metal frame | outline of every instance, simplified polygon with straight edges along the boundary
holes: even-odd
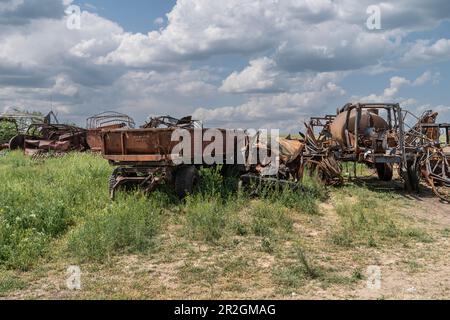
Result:
[[[339,111],[339,114],[347,112],[347,117],[345,127],[345,136],[348,147],[343,150],[347,155],[340,158],[341,161],[355,161],[362,162],[358,155],[361,153],[362,147],[359,140],[359,131],[363,110],[372,109],[384,109],[387,113],[387,122],[390,130],[394,130],[398,132],[399,145],[395,155],[377,154],[371,154],[369,157],[373,163],[397,163],[402,165],[402,169],[406,169],[406,164],[409,158],[406,150],[406,146],[404,142],[405,133],[403,111],[399,104],[389,103],[360,103],[356,104],[348,104]],[[355,139],[354,146],[350,141],[349,123],[352,110],[356,110],[356,115],[354,131],[355,133]]]
[[[123,124],[129,128],[134,128],[136,124],[134,120],[130,117],[128,115],[113,111],[107,111],[94,116],[87,119],[87,129],[91,130],[94,129],[99,129],[99,128]]]

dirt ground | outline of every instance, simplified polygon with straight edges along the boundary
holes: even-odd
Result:
[[[415,247],[396,252],[384,252],[379,254],[382,270],[382,285],[380,290],[373,290],[364,285],[362,285],[350,295],[352,298],[365,299],[383,298],[390,299],[450,299],[450,241],[449,237],[450,219],[450,207],[428,194],[420,198],[413,198],[410,207],[403,209],[403,214],[412,217],[430,233],[434,235],[432,243],[421,244]],[[404,261],[408,261],[408,268],[404,267]]]
[[[181,226],[173,224],[158,238],[159,250],[143,255],[124,255],[114,258],[108,265],[81,265],[81,290],[69,291],[66,286],[67,268],[71,261],[56,260],[20,277],[29,284],[25,288],[11,292],[2,298],[13,299],[314,299],[450,299],[450,205],[441,202],[425,187],[420,196],[405,195],[398,187],[391,190],[404,195],[396,204],[398,214],[428,233],[433,241],[418,242],[370,248],[360,247],[344,249],[330,246],[326,239],[328,233],[334,229],[339,219],[332,199],[320,205],[322,214],[318,217],[298,217],[294,224],[295,232],[301,235],[303,247],[307,249],[310,258],[313,263],[330,268],[338,276],[332,281],[323,281],[311,278],[298,287],[284,287],[277,282],[275,277],[282,261],[288,261],[293,254],[289,240],[279,244],[279,253],[260,252],[258,239],[251,237],[229,239],[219,246],[211,246],[201,242],[189,241],[179,236]],[[371,265],[379,268],[380,287],[371,285],[373,279],[367,270]],[[357,270],[362,275],[354,281],[348,281]],[[384,188],[378,184],[375,188]]]

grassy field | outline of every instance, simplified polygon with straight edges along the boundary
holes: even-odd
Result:
[[[88,154],[73,154],[60,158],[34,161],[16,152],[0,155],[0,297],[19,298],[105,299],[240,298],[389,298],[391,293],[365,292],[366,270],[369,265],[382,265],[395,257],[397,271],[413,275],[447,257],[449,229],[443,225],[425,220],[419,215],[408,214],[411,207],[401,193],[349,183],[345,188],[327,190],[312,178],[305,182],[306,192],[263,190],[257,199],[234,189],[235,181],[222,178],[217,170],[201,170],[202,182],[199,192],[180,202],[167,186],[148,196],[136,191],[120,195],[114,203],[108,199],[107,179],[113,169],[101,157]],[[82,291],[69,291],[65,286],[67,266],[78,265],[82,271]]]

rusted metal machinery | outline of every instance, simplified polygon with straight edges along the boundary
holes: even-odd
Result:
[[[91,151],[96,152],[100,152],[102,148],[102,139],[101,135],[103,131],[107,130],[111,130],[123,128],[128,128],[132,129],[135,127],[135,123],[133,119],[127,115],[120,113],[111,111],[107,111],[94,116],[87,119],[87,142]]]
[[[7,141],[0,141],[0,149],[7,149],[14,150],[23,148],[24,138],[23,136],[26,132],[29,126],[34,123],[49,123],[52,121],[57,121],[55,115],[51,112],[45,117],[41,115],[16,111],[7,112],[0,115],[0,123],[6,124],[10,124],[13,128],[13,136],[8,138]]]
[[[410,169],[411,154],[407,153],[405,147],[405,136],[402,110],[399,104],[349,104],[340,110],[336,118],[330,126],[330,131],[333,138],[339,145],[339,161],[347,161],[365,163],[375,167],[377,171],[380,180],[387,181],[392,180],[393,174],[393,165],[396,164],[401,168],[402,176],[407,176]],[[384,117],[380,114],[384,112]],[[408,183],[409,179],[405,182]]]
[[[316,172],[321,180],[328,185],[341,185],[343,182],[341,166],[337,160],[336,153],[338,149],[336,148],[337,144],[332,138],[330,127],[336,117],[337,116],[328,115],[323,118],[316,117],[311,119],[309,123],[304,123],[307,130],[305,135],[301,133],[305,143],[305,151],[302,156],[301,177],[306,167],[309,169],[311,173]],[[320,130],[318,135],[316,135],[316,129]]]
[[[189,135],[191,150],[183,150],[190,155],[190,161],[197,164],[180,165],[173,157],[173,148],[181,142],[172,140],[172,136],[175,130],[180,129],[180,120],[172,122],[176,124],[165,128],[160,128],[161,121],[153,122],[148,128],[134,129],[124,129],[106,130],[102,132],[102,155],[113,165],[117,167],[111,175],[109,185],[111,198],[114,198],[116,190],[121,187],[125,187],[134,185],[144,189],[149,192],[153,191],[159,184],[166,183],[173,185],[178,195],[183,198],[187,193],[192,193],[199,180],[198,167],[204,164],[203,159],[204,150],[213,142],[204,142],[203,137],[205,129],[186,128],[184,124],[188,121],[183,121],[182,129],[186,129]],[[233,154],[228,154],[224,151],[223,154],[215,154],[216,157],[222,157],[224,163],[230,164],[229,160],[237,157],[233,150]],[[223,149],[227,150],[226,141],[227,130],[219,130],[223,136]],[[236,139],[236,138],[233,143],[238,143]]]
[[[306,145],[303,166],[310,164],[328,184],[335,184],[342,179],[340,169],[340,162],[354,162],[356,176],[356,163],[362,163],[376,169],[379,179],[383,181],[391,181],[394,174],[394,166],[398,167],[400,176],[404,181],[406,189],[411,192],[418,191],[421,177],[430,185],[437,196],[446,201],[450,201],[449,190],[450,185],[449,136],[449,124],[435,124],[438,114],[431,111],[425,112],[420,118],[401,108],[399,104],[373,103],[368,104],[360,103],[356,104],[348,104],[338,111],[336,116],[327,116],[323,118],[314,118],[306,125],[307,133],[304,137]],[[445,130],[446,143],[440,143],[441,130]],[[409,127],[408,121],[411,117],[414,124]],[[317,127],[322,128],[318,136],[315,131]]]
[[[32,156],[36,156],[41,154],[50,152],[57,153],[64,153],[72,151],[86,151],[89,147],[86,140],[86,129],[81,128],[69,125],[45,123],[36,123],[31,125],[30,125],[24,137],[24,146],[25,154]]]
[[[442,124],[436,123],[438,113],[431,111],[426,111],[418,120],[416,124],[406,133],[406,140],[407,148],[415,151],[415,159],[414,166],[424,180],[432,189],[435,194],[442,200],[450,203],[450,124]],[[445,141],[440,141],[442,135]],[[414,182],[418,185],[420,179]]]
[[[119,125],[121,126],[125,126],[129,128],[134,128],[135,124],[134,120],[130,117],[128,115],[112,111],[108,111],[101,113],[87,119],[87,130],[102,128]]]
[[[192,116],[189,116],[179,119],[169,116],[163,116],[157,117],[150,118],[148,122],[140,128],[146,129],[155,128],[182,128],[186,129],[201,128],[202,126],[200,122],[192,119]]]
[[[280,147],[278,151],[272,150],[267,140],[263,140],[259,132],[255,135],[250,135],[247,131],[214,129],[222,135],[222,152],[214,150],[214,157],[218,162],[211,163],[204,160],[205,150],[213,143],[204,137],[208,129],[197,129],[198,124],[189,117],[178,120],[170,117],[152,118],[145,128],[131,130],[127,129],[109,130],[102,132],[103,146],[102,153],[104,158],[117,167],[111,176],[109,186],[112,200],[118,188],[136,185],[148,192],[152,191],[163,182],[174,186],[176,192],[181,198],[192,192],[199,181],[198,168],[223,164],[222,174],[239,177],[244,185],[252,184],[279,184],[299,188],[299,179],[304,143],[297,139],[277,139],[277,143]],[[188,152],[192,165],[178,164],[174,158],[174,148],[180,141],[172,141],[173,132],[179,129],[183,129],[189,134],[187,138],[190,148]],[[269,170],[272,166],[272,156],[276,151],[279,162],[276,172]],[[267,155],[264,160],[260,155]],[[229,139],[230,134],[233,138]]]
[[[240,178],[242,186],[250,186],[255,189],[261,186],[284,186],[293,189],[301,189],[300,179],[303,175],[302,168],[303,170],[302,162],[305,144],[301,139],[294,139],[290,136],[286,138],[276,137],[270,137],[264,132],[260,131],[255,134],[245,133],[245,144],[243,148],[245,156],[244,159],[245,164],[241,173]],[[275,142],[277,147],[273,147],[272,142]]]
[[[344,162],[363,163],[376,169],[379,179],[383,181],[388,181],[392,180],[394,171],[394,164],[400,168],[400,172],[405,182],[406,187],[410,190],[414,189],[415,184],[412,182],[417,180],[417,171],[413,166],[414,154],[406,149],[405,139],[404,116],[401,108],[399,104],[374,103],[366,104],[359,104],[348,104],[339,110],[335,118],[329,125],[329,135],[332,139],[327,143],[334,143],[334,157],[340,162]]]

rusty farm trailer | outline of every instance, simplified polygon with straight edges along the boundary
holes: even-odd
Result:
[[[127,115],[121,113],[110,111],[105,112],[101,113],[87,119],[87,142],[91,151],[96,152],[100,152],[102,148],[102,131],[109,130],[119,129],[124,128],[128,128],[132,129],[135,127],[135,123],[133,119]]]
[[[116,167],[110,178],[109,185],[111,198],[113,198],[118,187],[134,185],[140,187],[151,193],[160,183],[168,183],[174,186],[178,196],[183,197],[192,192],[199,181],[198,167],[205,165],[215,165],[211,163],[205,163],[203,156],[205,150],[213,141],[205,142],[204,135],[207,129],[184,129],[185,122],[182,127],[174,126],[167,128],[151,128],[106,130],[102,132],[102,156]],[[222,134],[223,145],[222,154],[214,153],[213,157],[221,159],[220,163],[224,163],[224,167],[233,167],[238,156],[236,152],[239,139],[246,139],[242,132],[235,131],[236,135],[233,139],[233,146],[226,146],[227,136],[231,131],[215,129]],[[174,155],[173,150],[182,140],[173,142],[172,135],[179,129],[188,134],[190,150],[182,150],[187,153]],[[185,160],[189,153],[187,161],[180,162],[181,156]]]

